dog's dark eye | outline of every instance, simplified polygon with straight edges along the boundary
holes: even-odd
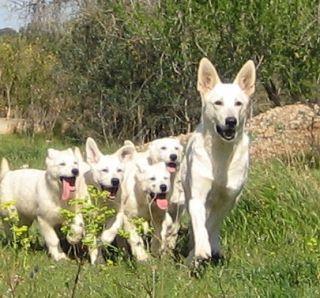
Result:
[[[66,166],[66,163],[64,162],[62,162],[58,165],[62,166]]]
[[[215,100],[214,105],[218,105],[219,106],[223,105],[223,102],[219,100],[217,101],[216,102]]]
[[[109,171],[108,169],[103,169],[102,171],[106,173],[110,172]]]
[[[162,149],[160,150],[166,150],[168,148],[164,146],[160,148]]]
[[[242,102],[238,101],[236,101],[235,104],[235,106],[241,106],[242,104]]]
[[[74,164],[77,165],[79,163],[75,161]]]
[[[179,148],[177,147],[175,147],[175,150],[179,150]]]
[[[151,181],[155,181],[157,179],[155,177],[151,177],[150,179]]]
[[[118,174],[119,173],[123,171],[122,169],[117,169]]]
[[[164,177],[164,180],[168,180],[169,178],[168,177]]]

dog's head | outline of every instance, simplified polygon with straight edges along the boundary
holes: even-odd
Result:
[[[146,162],[141,162],[137,164],[138,171],[136,177],[140,186],[143,191],[147,196],[151,202],[155,204],[159,209],[164,210],[168,209],[168,194],[170,190],[171,185],[170,184],[170,174],[165,163],[161,162],[151,165]]]
[[[216,70],[209,60],[205,58],[203,58],[200,63],[198,73],[198,79],[197,88],[201,95],[202,101],[202,115],[205,120],[213,124],[214,132],[225,141],[231,141],[236,138],[238,131],[242,129],[244,125],[249,104],[249,98],[254,93],[256,76],[254,63],[250,60],[244,64],[232,84],[225,84],[221,82]]]
[[[124,177],[125,163],[127,160],[131,159],[135,151],[135,147],[131,145],[125,145],[113,154],[107,155],[103,155],[99,149],[96,143],[92,138],[88,138],[86,142],[86,149],[87,161],[91,168],[92,175],[95,186],[110,193],[109,199],[114,199],[119,189]]]
[[[60,186],[61,192],[61,199],[65,201],[70,199],[75,196],[76,188],[76,181],[79,175],[79,161],[77,157],[74,153],[72,149],[62,150],[48,149],[47,153],[46,162],[47,172],[50,177],[58,182]]]
[[[181,161],[183,148],[179,140],[172,138],[162,138],[153,141],[150,143],[148,149],[149,153],[149,157],[152,163],[165,162],[167,168],[170,173],[175,173],[179,166]]]

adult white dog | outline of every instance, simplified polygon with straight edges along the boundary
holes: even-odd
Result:
[[[54,260],[66,259],[67,257],[60,247],[59,239],[56,233],[55,228],[64,222],[60,212],[61,208],[65,208],[77,212],[68,235],[67,239],[70,244],[77,244],[81,239],[84,232],[84,225],[82,215],[76,211],[78,207],[69,205],[68,201],[73,198],[85,198],[87,195],[87,189],[83,178],[79,177],[79,163],[77,157],[71,149],[61,151],[53,149],[48,149],[46,160],[46,170],[26,169],[22,169],[10,171],[5,158],[2,162],[1,171],[0,196],[0,203],[13,202],[14,205],[8,210],[0,210],[0,216],[4,217],[8,216],[8,212],[17,211],[21,224],[30,226],[34,220],[38,221],[41,233],[45,240],[49,252]],[[5,223],[6,231],[8,235],[10,231],[10,226]]]
[[[250,60],[242,67],[232,84],[222,84],[216,70],[208,59],[203,58],[199,64],[197,88],[201,95],[202,107],[201,121],[188,143],[185,158],[182,164],[182,183],[185,191],[188,210],[191,218],[193,242],[194,245],[187,260],[196,262],[211,258],[220,258],[219,233],[221,224],[225,216],[232,208],[239,198],[247,176],[249,161],[249,139],[244,130],[249,102],[249,98],[255,91],[255,64]]]

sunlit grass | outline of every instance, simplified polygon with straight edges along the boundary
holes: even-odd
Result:
[[[154,259],[148,263],[136,265],[124,260],[108,265],[91,266],[87,261],[82,267],[76,292],[76,297],[146,297],[150,296],[163,297],[320,297],[320,291],[320,195],[320,170],[316,167],[311,167],[302,160],[286,163],[276,160],[268,163],[252,165],[247,185],[241,200],[225,222],[222,232],[222,245],[226,258],[225,265],[209,266],[200,280],[190,276],[190,272],[184,264],[175,262],[172,258]],[[44,250],[37,251],[29,250],[26,256],[22,251],[15,252],[13,248],[2,245],[0,249],[0,295],[12,296],[12,291],[18,297],[70,297],[73,287],[78,265],[75,261],[56,263],[49,258]],[[46,148],[50,146],[61,148],[68,147],[58,140],[48,144],[43,139],[31,141],[30,139],[11,137],[0,137],[0,157],[6,156],[15,167],[29,162],[30,166],[42,166]],[[179,243],[184,243],[184,234]]]

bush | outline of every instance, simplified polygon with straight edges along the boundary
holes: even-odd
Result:
[[[319,67],[319,57],[316,53],[320,50],[317,6],[311,1],[298,1],[293,2],[249,1],[221,1],[217,2],[207,1],[160,1],[153,5],[143,4],[138,1],[101,1],[96,7],[82,13],[71,27],[71,34],[62,56],[65,57],[75,76],[74,89],[80,100],[77,112],[83,115],[87,128],[94,128],[98,134],[119,139],[134,137],[139,140],[148,140],[162,134],[175,134],[191,130],[198,121],[200,110],[200,101],[196,91],[196,72],[199,60],[204,56],[208,56],[217,67],[224,80],[231,81],[246,59],[253,59],[258,66],[259,79],[271,100],[277,105],[298,100],[317,100],[317,81],[320,74]]]
[[[29,81],[41,82],[41,88],[36,89],[23,84],[15,87],[27,90],[23,97],[27,104],[47,111],[52,100],[63,123],[68,118],[68,134],[78,139],[91,135],[97,138],[122,140],[130,137],[138,141],[147,141],[161,135],[175,134],[192,130],[200,117],[200,100],[196,90],[196,73],[199,60],[206,55],[216,66],[223,80],[231,82],[245,60],[254,59],[258,69],[259,87],[258,100],[267,97],[275,106],[298,101],[313,102],[318,100],[320,70],[318,53],[320,49],[318,4],[313,1],[254,1],[242,0],[234,2],[224,1],[120,1],[87,1],[76,17],[67,23],[64,31],[50,35],[46,32],[29,32],[29,39],[36,40],[40,38],[44,52],[38,53],[39,45],[33,50],[47,61],[46,56],[54,52],[53,67],[48,69],[34,62],[30,65],[33,70]],[[34,105],[29,98],[39,97]],[[255,113],[259,112],[261,108],[257,103]],[[54,122],[46,127],[50,130],[54,126]]]

